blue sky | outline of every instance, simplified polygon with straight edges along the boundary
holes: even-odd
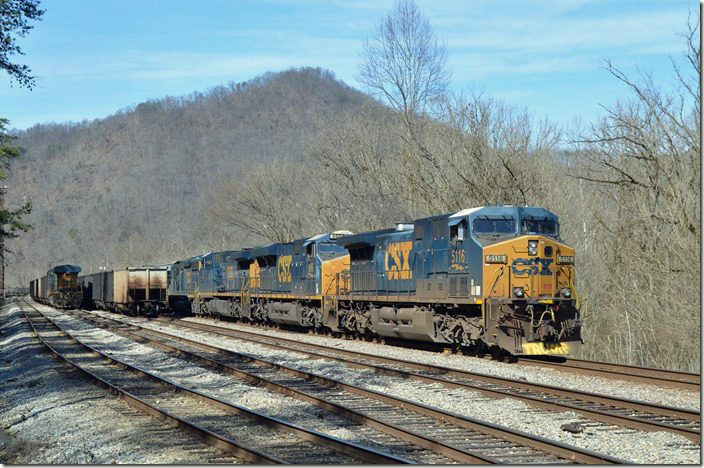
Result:
[[[111,0],[43,0],[41,6],[48,11],[27,37],[18,40],[26,56],[15,56],[15,62],[29,65],[39,78],[33,91],[12,85],[7,74],[0,74],[0,116],[11,119],[11,127],[24,129],[36,123],[78,121],[104,117],[149,99],[185,95],[226,83],[246,81],[265,72],[304,66],[327,68],[349,85],[362,90],[355,78],[362,42],[393,5],[393,0]],[[447,64],[452,74],[452,88],[457,91],[474,89],[567,126],[577,118],[587,122],[604,113],[599,104],[610,105],[627,94],[623,85],[601,68],[605,58],[633,76],[639,68],[652,73],[656,81],[666,84],[672,79],[669,54],[678,57],[685,45],[678,33],[684,33],[689,12],[699,15],[699,3],[693,0],[415,0],[441,41],[447,44]]]

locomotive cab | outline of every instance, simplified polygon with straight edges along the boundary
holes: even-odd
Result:
[[[473,235],[483,246],[483,286],[485,293],[483,308],[483,320],[488,342],[517,355],[526,354],[570,354],[575,352],[582,343],[580,336],[581,322],[575,299],[574,276],[574,249],[560,242],[558,217],[546,210],[535,208],[514,208],[515,216],[482,216],[473,220]]]

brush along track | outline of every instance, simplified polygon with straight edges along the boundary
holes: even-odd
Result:
[[[177,353],[181,356],[235,375],[280,392],[315,404],[320,407],[387,432],[389,434],[432,449],[456,460],[469,463],[491,462],[506,463],[558,463],[571,462],[594,463],[623,463],[623,461],[587,450],[581,449],[451,413],[297,370],[159,331],[144,328],[113,319],[81,313],[83,317],[101,327],[158,348]]]
[[[700,443],[700,412],[693,410],[613,397],[587,392],[476,373],[356,352],[303,342],[211,325],[160,317],[154,321],[192,330],[199,330],[250,341],[278,349],[301,352],[317,358],[336,360],[351,366],[371,369],[380,374],[395,375],[428,383],[442,384],[447,387],[478,391],[489,397],[518,399],[530,405],[553,411],[572,411],[590,419],[606,424],[638,430],[671,432],[683,436],[696,443]],[[378,362],[386,365],[377,366]]]
[[[198,392],[189,390],[149,373],[119,361],[80,343],[30,304],[22,310],[39,339],[57,356],[88,376],[93,380],[119,394],[131,404],[172,425],[202,438],[209,443],[254,463],[285,463],[308,464],[333,463],[345,464],[354,463],[404,463],[404,460],[362,447],[261,415]],[[245,441],[251,447],[233,440]]]
[[[523,365],[551,368],[557,370],[580,374],[611,378],[655,385],[699,391],[701,386],[701,375],[699,374],[653,368],[615,364],[603,362],[549,356],[551,357],[519,357],[518,362]]]

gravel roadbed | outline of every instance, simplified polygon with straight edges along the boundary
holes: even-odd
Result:
[[[2,397],[0,401],[0,464],[200,464],[212,462],[240,462],[225,453],[152,418],[137,410],[86,379],[52,356],[33,334],[18,306],[11,303],[0,308],[0,381],[2,385]]]
[[[175,383],[265,415],[279,419],[341,439],[423,464],[438,460],[438,455],[431,451],[404,443],[385,434],[329,412],[309,403],[271,391],[267,389],[188,361],[99,328],[49,307],[38,305],[41,311],[81,342],[128,364],[141,368]],[[120,315],[112,315],[116,318],[126,318]],[[252,441],[249,445],[257,447]]]
[[[651,433],[611,427],[584,419],[575,414],[540,411],[516,400],[488,398],[477,392],[458,390],[377,374],[372,371],[352,368],[320,359],[312,359],[300,353],[288,353],[233,339],[159,325],[152,321],[99,312],[103,315],[192,339],[376,391],[383,392],[470,417],[480,419],[638,463],[695,464],[700,462],[700,447],[685,438],[664,432]],[[109,332],[47,307],[41,307],[43,311],[84,342],[152,372],[241,406],[346,440],[366,445],[379,450],[389,451],[388,436],[371,432],[343,418],[334,416],[314,406],[212,371]],[[573,376],[562,372],[480,360],[468,357],[405,349],[360,341],[350,341],[319,336],[256,328],[257,332],[353,350],[479,372],[649,401],[675,406],[700,408],[698,393],[586,376]],[[115,442],[104,440],[97,442],[94,433],[108,438],[112,432],[70,421],[52,437],[53,425],[44,423],[47,443],[53,444],[69,432],[75,436],[65,442],[73,461],[59,461],[48,457],[56,450],[39,450],[32,460],[47,463],[108,463],[112,461],[99,452],[99,446],[122,452]],[[6,354],[7,324],[14,323],[13,338],[28,328],[20,325],[18,308],[2,308],[1,354]],[[116,462],[149,463],[189,463],[185,461],[156,461],[154,450],[138,455],[131,446],[132,461],[120,457]],[[26,374],[27,364],[15,370],[17,359],[2,357],[2,373]],[[51,392],[62,398],[76,398],[73,384],[54,388],[52,379]],[[578,435],[566,432],[559,427],[568,422],[581,422],[586,430]],[[80,459],[83,441],[90,441],[95,460]],[[252,332],[252,326],[217,321],[218,325]],[[3,414],[1,421],[17,440],[16,425]],[[27,399],[17,390],[12,407]],[[130,441],[136,447],[145,446],[144,438]],[[193,321],[212,324],[214,320],[187,318]],[[36,351],[28,353],[26,359],[37,359]],[[101,418],[112,426],[116,418]],[[72,377],[89,389],[93,385]],[[122,402],[111,397],[103,397],[124,406]],[[85,417],[89,421],[101,421],[99,417]],[[11,418],[17,419],[20,413],[13,410]],[[401,450],[395,455],[410,459]],[[66,372],[59,368],[55,373],[65,376]],[[32,392],[24,384],[21,391]],[[89,404],[90,409],[105,405]]]
[[[455,355],[396,347],[391,345],[352,340],[278,330],[224,321],[192,317],[188,317],[183,320],[229,328],[329,346],[352,351],[357,351],[417,362],[514,379],[521,379],[534,383],[550,385],[595,393],[600,393],[627,399],[640,400],[663,405],[700,410],[701,402],[700,393],[696,391],[657,386],[629,381],[582,375],[546,368],[484,360],[469,356]]]
[[[143,318],[133,318],[103,313],[107,316],[129,321],[138,325],[163,331],[246,354],[369,389],[390,394],[467,416],[487,421],[642,464],[662,463],[697,464],[700,460],[700,446],[683,437],[666,432],[647,432],[606,426],[602,423],[591,421],[572,412],[561,413],[542,411],[516,400],[488,398],[477,392],[462,390],[450,390],[440,385],[430,385],[395,377],[378,375],[371,371],[336,365],[321,359],[312,359],[303,354],[282,352],[260,345],[161,325]],[[423,351],[402,349],[361,341],[348,341],[332,338],[272,330],[266,330],[269,334],[366,352],[370,354],[381,353],[409,360],[528,380],[557,386],[574,387],[589,391],[657,402],[664,399],[669,405],[700,408],[691,401],[697,392],[673,390],[649,385],[638,385],[638,389],[627,394],[620,391],[624,387],[633,387],[633,383],[587,376],[570,376],[563,372],[485,361],[464,356],[452,356]],[[586,429],[581,434],[574,434],[561,430],[562,424],[578,422]],[[251,331],[252,327],[222,322],[216,324],[236,329]],[[188,318],[193,321],[212,324],[213,320]]]

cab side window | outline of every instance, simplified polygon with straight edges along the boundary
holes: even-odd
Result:
[[[464,220],[459,223],[450,227],[450,243],[455,244],[459,241],[463,241],[466,239],[467,231],[467,222]]]

